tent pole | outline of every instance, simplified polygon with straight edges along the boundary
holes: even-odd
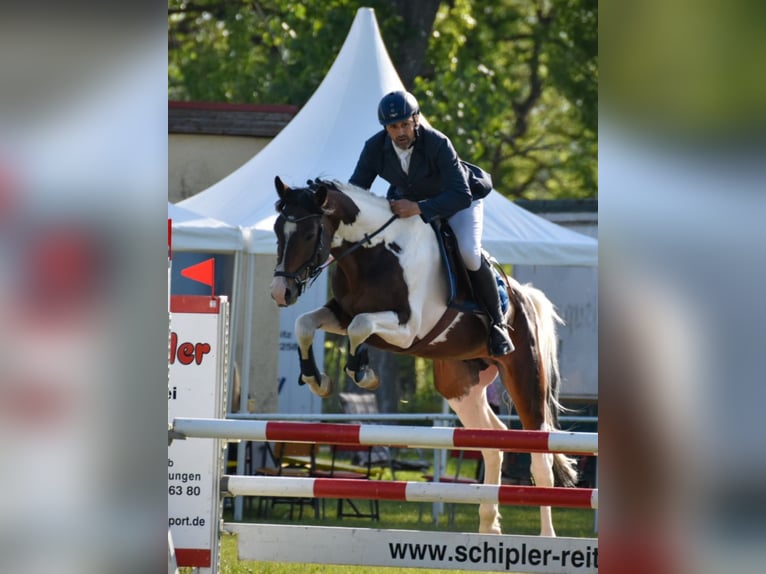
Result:
[[[234,269],[233,273],[231,306],[230,307],[230,332],[229,337],[230,347],[230,362],[227,376],[228,398],[227,413],[233,413],[234,385],[234,364],[237,358],[237,343],[239,336],[238,332],[239,324],[239,311],[241,307],[242,293],[245,291],[240,287],[242,261],[243,251],[238,251],[234,253]]]
[[[240,413],[248,413],[248,407],[250,391],[250,371],[251,361],[250,352],[252,336],[252,320],[248,320],[253,316],[253,293],[255,281],[255,255],[247,253],[246,266],[247,276],[246,287],[243,291],[246,297],[243,320],[244,322],[242,350],[243,350],[241,377]],[[240,441],[238,445],[237,462],[237,474],[244,475],[246,441]],[[243,510],[243,500],[241,496],[236,496],[234,506],[234,518],[237,522],[242,520]]]

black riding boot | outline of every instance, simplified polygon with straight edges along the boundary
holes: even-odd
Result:
[[[494,274],[487,261],[482,258],[482,264],[478,271],[468,271],[477,300],[487,313],[490,319],[489,349],[491,356],[502,356],[513,352],[514,346],[509,336],[506,328],[496,281]]]

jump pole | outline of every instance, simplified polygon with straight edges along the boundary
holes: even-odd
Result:
[[[598,541],[590,538],[548,537],[465,533],[290,525],[224,523],[223,531],[238,535],[238,556],[240,560],[295,563],[340,564],[363,566],[407,567],[536,573],[596,574],[598,570]],[[446,484],[387,481],[370,481],[284,477],[260,477],[224,476],[221,489],[228,495],[250,495],[327,498],[348,498],[432,502],[437,500],[461,503],[489,503],[583,507],[597,507],[597,490],[583,489]]]
[[[594,574],[598,571],[598,539],[526,536],[287,525],[222,523],[220,505],[213,515],[215,527],[238,536],[238,556],[243,560],[303,563],[458,569],[539,573]],[[170,439],[211,438],[234,441],[243,440],[322,443],[327,444],[405,446],[425,448],[458,448],[469,450],[488,448],[521,452],[554,452],[598,454],[597,434],[535,431],[495,431],[441,427],[394,427],[373,425],[250,421],[175,417],[169,431]],[[489,503],[589,508],[598,508],[598,489],[556,488],[383,481],[369,481],[311,478],[242,476],[222,476],[220,492],[225,496],[272,496],[393,500],[417,502]],[[214,573],[220,569],[216,555]]]
[[[238,535],[238,559],[258,561],[400,567],[440,568],[445,570],[504,571],[536,573],[594,574],[598,572],[598,539],[417,531],[289,525],[221,523],[221,504],[212,515],[217,536],[221,531]],[[427,502],[488,503],[598,508],[598,490],[585,489],[421,483],[396,481],[375,481],[282,477],[224,476],[221,481],[221,495],[247,495],[394,500]],[[214,557],[213,572],[219,572],[218,556]],[[178,439],[177,429],[170,434]]]
[[[305,498],[318,498],[369,499],[408,502],[443,502],[473,504],[493,504],[531,506],[547,506],[598,509],[598,489],[499,485],[443,483],[347,479],[261,476],[226,476],[222,477],[221,491],[229,496],[275,496]]]
[[[393,446],[436,449],[451,448],[467,450],[494,449],[517,452],[556,452],[574,454],[596,455],[598,451],[598,433],[550,432],[542,431],[473,429],[445,427],[428,427],[292,422],[206,419],[202,418],[175,418],[172,429],[172,437],[177,439],[190,438],[215,438],[235,441],[242,440],[256,441],[301,442],[328,444],[374,446]]]

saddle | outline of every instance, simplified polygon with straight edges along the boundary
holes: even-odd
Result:
[[[427,335],[422,339],[418,340],[408,348],[407,352],[415,354],[422,348],[426,347],[431,341],[448,327],[458,313],[462,313],[486,316],[486,311],[477,301],[469,276],[459,252],[457,238],[447,221],[435,220],[431,225],[435,233],[441,256],[447,274],[448,290],[447,310]],[[508,311],[509,301],[505,282],[493,264],[491,267],[498,283],[501,305],[504,312]],[[491,261],[486,252],[482,254],[487,261]]]
[[[431,225],[435,233],[441,256],[447,274],[448,290],[447,307],[461,312],[475,314],[485,314],[483,307],[477,302],[467,270],[460,254],[456,235],[446,220],[435,220]],[[494,265],[490,265],[497,281],[503,312],[507,312],[509,303],[506,284]],[[491,262],[488,254],[484,252],[483,257]]]

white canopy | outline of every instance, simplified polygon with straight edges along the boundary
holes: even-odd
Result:
[[[276,214],[274,208],[276,197],[274,178],[278,175],[289,185],[303,185],[307,179],[318,177],[348,181],[365,141],[380,129],[375,111],[382,95],[404,87],[385,49],[372,8],[360,8],[346,40],[333,65],[317,90],[295,118],[257,155],[224,179],[178,204],[196,211],[247,229],[250,233],[245,249],[251,253],[275,254],[276,242],[272,227]],[[487,198],[483,241],[486,249],[502,263],[537,265],[597,265],[597,240],[561,227],[522,209],[495,191]],[[387,183],[378,177],[371,191],[384,195]]]
[[[168,218],[172,220],[172,250],[182,252],[197,252],[228,253],[241,251],[245,244],[243,230],[239,227],[208,217],[201,215],[190,210],[168,202]]]
[[[520,207],[495,191],[486,197],[484,211],[483,247],[495,258],[502,263],[525,265],[545,265],[598,266],[598,242],[594,238],[553,223]]]

